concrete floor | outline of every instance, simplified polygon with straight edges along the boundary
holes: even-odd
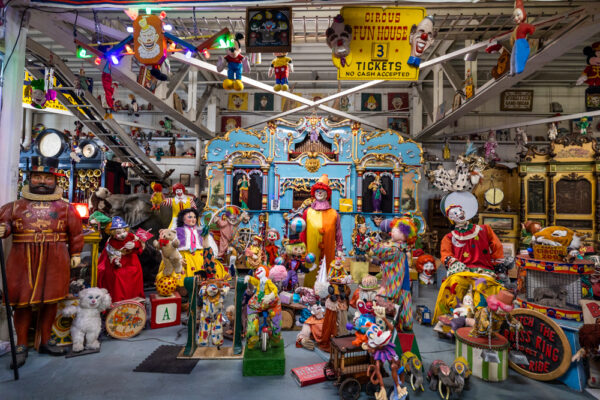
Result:
[[[9,355],[0,356],[0,400],[52,399],[148,399],[228,399],[241,398],[245,400],[260,399],[304,400],[311,399],[338,399],[337,390],[330,381],[300,388],[289,374],[291,368],[317,363],[326,360],[328,355],[319,351],[311,352],[294,346],[296,332],[284,332],[287,374],[279,377],[242,377],[242,360],[200,360],[190,375],[146,373],[133,372],[134,368],[158,347],[163,344],[185,344],[186,334],[179,326],[155,330],[147,329],[131,340],[123,341],[105,338],[100,353],[68,359],[30,353],[26,365],[20,369],[20,381],[13,381]],[[544,383],[529,379],[509,369],[509,379],[501,383],[488,383],[472,377],[470,390],[463,392],[461,398],[482,400],[519,398],[528,400],[573,399],[592,399],[591,395],[576,392],[559,382]],[[438,338],[429,327],[416,325],[415,330],[426,369],[435,358],[451,363],[454,358],[454,344]],[[414,299],[413,304],[425,304],[432,308],[437,292],[435,288],[420,289],[420,297]],[[426,388],[425,392],[415,394],[409,389],[410,399],[440,399],[439,395]],[[361,399],[369,398],[363,392]]]

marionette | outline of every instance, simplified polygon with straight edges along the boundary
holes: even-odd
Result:
[[[348,334],[347,326],[348,322],[347,317],[349,305],[349,301],[351,294],[350,288],[346,280],[333,278],[328,281],[329,285],[327,289],[328,295],[325,301],[325,313],[322,332],[322,337],[319,346],[322,351],[330,352],[330,344],[331,338]],[[325,261],[323,258],[320,268],[324,275],[326,270]]]
[[[63,190],[57,184],[57,177],[64,176],[58,172],[58,158],[30,157],[28,183],[22,187],[22,198],[4,205],[0,209],[0,238],[6,238],[12,234],[12,246],[6,262],[7,291],[8,299],[14,311],[14,324],[17,337],[16,362],[11,368],[17,368],[25,364],[28,353],[28,333],[32,318],[34,307],[38,312],[38,320],[35,347],[39,352],[55,355],[64,355],[65,349],[58,346],[51,338],[52,325],[57,314],[57,301],[67,297],[70,278],[69,268],[76,268],[80,263],[80,254],[84,244],[81,220],[74,207],[62,199]]]
[[[513,22],[517,25],[512,34],[510,40],[512,47],[510,67],[510,75],[520,74],[524,69],[530,54],[530,49],[527,37],[535,32],[535,26],[526,23],[527,15],[524,8],[522,0],[515,0],[515,6],[512,17],[513,17]]]
[[[260,339],[261,329],[262,324],[266,325],[269,332],[269,341],[271,345],[276,346],[281,342],[281,304],[278,295],[278,290],[274,283],[269,278],[266,266],[260,266],[255,271],[254,276],[245,276],[245,283],[249,283],[253,285],[255,290],[248,304],[247,311],[248,316],[247,323],[246,337],[248,348],[252,349],[256,347]]]
[[[215,222],[220,232],[218,257],[223,258],[226,254],[229,248],[229,245],[233,239],[236,227],[241,223],[243,214],[241,216],[238,208],[227,207],[221,216],[216,218]]]
[[[133,114],[137,117],[139,117],[139,106],[135,97],[133,94],[129,94],[130,103],[129,114],[128,112],[129,115]]]
[[[107,109],[106,113],[104,117],[106,119],[112,118],[112,114],[111,111],[115,111],[115,107],[114,96],[115,88],[119,86],[113,82],[110,67],[110,63],[107,61],[103,70],[101,78],[102,86],[104,90]]]
[[[341,14],[339,14],[334,17],[332,25],[326,30],[326,42],[332,51],[332,59],[334,66],[339,69],[339,68],[352,64],[352,55],[350,47],[350,43],[352,39],[352,26],[344,23],[344,19]]]
[[[146,156],[150,156],[151,152],[151,148],[149,142],[150,141],[146,141],[144,145],[144,149]],[[157,159],[157,161],[160,161],[160,159]]]
[[[249,181],[247,175],[243,172],[241,179],[237,182],[239,193],[239,197],[240,207],[244,210],[249,210],[248,206],[249,188]]]
[[[176,184],[172,186],[172,192],[174,195],[174,197],[170,197],[165,199],[161,204],[168,206],[172,208],[172,219],[170,224],[168,228],[173,230],[176,226],[177,218],[181,210],[192,208],[197,209],[194,196],[188,195],[186,189],[184,185],[180,183],[176,183]]]
[[[379,225],[382,231],[390,234],[390,240],[378,243],[370,250],[373,257],[381,262],[382,280],[382,286],[384,295],[387,300],[399,305],[401,309],[399,317],[399,322],[403,329],[412,330],[412,304],[410,291],[409,264],[407,253],[416,242],[418,230],[413,220],[410,216],[405,216],[384,221]]]
[[[419,68],[421,62],[421,58],[426,49],[430,47],[433,43],[437,34],[434,30],[434,21],[433,16],[427,16],[417,25],[412,25],[409,37],[409,43],[411,46],[411,54],[407,62],[408,65],[417,68]]]
[[[342,258],[343,254],[342,250],[343,242],[339,214],[330,206],[331,196],[331,190],[328,177],[325,173],[311,188],[311,197],[315,199],[303,213],[303,218],[306,222],[306,228],[300,235],[301,239],[306,243],[307,251],[315,255],[316,264],[320,264],[321,259],[326,259],[325,265],[330,265],[336,255]],[[304,286],[313,287],[316,276],[316,269],[306,274]]]
[[[363,224],[358,224],[355,230],[353,239],[354,249],[356,261],[362,262],[367,260],[366,253],[367,255],[367,227],[366,223],[361,223]]]
[[[270,67],[268,71],[268,77],[271,78],[275,73],[276,83],[273,90],[277,91],[289,91],[288,79],[290,70],[293,73],[293,68],[292,59],[287,56],[287,52],[274,53],[275,58],[272,62]]]
[[[329,281],[335,280],[340,281],[346,283],[352,283],[352,278],[346,271],[343,264],[343,259],[340,257],[335,257],[335,260],[330,263],[330,267],[328,271],[328,275],[327,276]]]
[[[45,108],[45,103],[48,101],[52,101],[56,100],[57,92],[51,89],[46,90],[46,81],[43,79],[31,80],[29,87],[30,89],[31,105],[36,108],[41,109]]]
[[[273,228],[268,228],[266,235],[266,242],[265,251],[267,255],[267,263],[269,266],[274,265],[276,259],[279,255],[279,246],[276,245],[276,241],[280,239],[279,232]]]
[[[480,225],[474,224],[470,221],[477,213],[477,200],[470,192],[457,192],[457,194],[447,201],[444,213],[455,228],[443,238],[440,247],[441,259],[448,271],[448,276],[458,272],[468,271],[486,274],[494,276],[494,265],[500,262],[504,257],[503,247],[500,241],[489,225]]]
[[[233,89],[237,91],[241,91],[245,88],[242,82],[242,72],[249,73],[250,69],[248,58],[242,55],[240,40],[244,39],[244,35],[241,33],[236,33],[234,41],[234,46],[227,49],[227,55],[224,57],[220,56],[217,65],[217,71],[220,72],[225,68],[225,61],[227,62],[228,78],[223,83],[223,87],[225,90],[229,90]]]
[[[516,130],[515,138],[515,142],[517,146],[517,154],[527,150],[527,148],[528,140],[526,132],[523,128],[517,127]]]
[[[500,159],[497,154],[497,150],[498,144],[496,140],[495,132],[491,131],[490,131],[488,135],[488,139],[484,146],[485,148],[485,156],[486,160],[491,162],[494,161],[500,161]]]
[[[169,140],[168,145],[169,143],[169,154],[171,157],[175,157],[177,155],[176,148],[176,139],[177,138],[173,137]]]
[[[502,324],[506,321],[509,325],[511,330],[515,329],[518,331],[523,328],[522,324],[514,316],[510,314],[514,307],[513,305],[514,295],[510,292],[506,290],[500,290],[497,294],[486,297],[487,307],[479,307],[475,313],[475,323],[470,333],[470,336],[488,337],[491,331],[492,336],[500,331]]]
[[[138,297],[145,298],[143,287],[143,277],[141,265],[138,257],[142,252],[144,248],[143,242],[135,235],[129,231],[129,226],[121,217],[115,216],[112,220],[110,227],[110,236],[102,253],[99,259],[98,266],[98,286],[107,289],[114,302],[117,302]]]
[[[383,196],[387,194],[382,184],[380,175],[376,174],[374,180],[369,184],[368,189],[372,191],[372,198],[373,212],[377,213],[382,211],[381,207]]]

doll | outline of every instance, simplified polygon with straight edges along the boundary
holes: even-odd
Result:
[[[113,302],[117,302],[138,297],[145,298],[143,287],[143,277],[141,265],[138,257],[142,252],[144,248],[144,244],[140,239],[128,230],[129,226],[121,217],[115,216],[112,220],[110,228],[110,236],[100,257],[98,265],[98,286],[107,289],[112,298]]]
[[[501,290],[498,294],[488,296],[486,300],[487,302],[487,307],[478,308],[475,314],[475,323],[469,335],[472,336],[487,337],[491,334],[493,336],[499,332],[504,321],[507,321],[511,329],[522,330],[522,323],[509,313],[513,310],[513,305],[514,295],[510,292],[506,290]]]
[[[228,77],[223,83],[223,87],[225,90],[229,90],[233,89],[237,91],[241,91],[245,88],[242,82],[242,71],[246,73],[250,73],[250,66],[247,58],[241,54],[241,45],[240,40],[244,39],[244,35],[240,33],[236,33],[234,41],[234,46],[227,49],[227,55],[224,57],[219,57],[217,65],[217,71],[220,72],[225,68],[225,61],[227,61]]]
[[[287,56],[287,52],[274,53],[275,58],[272,62],[270,67],[268,71],[268,78],[272,77],[273,73],[275,74],[276,82],[274,89],[276,91],[281,91],[279,90],[288,91],[289,89],[288,83],[289,71],[293,72],[293,68],[292,59]]]
[[[241,223],[242,219],[238,214],[234,213],[235,209],[226,208],[222,215],[215,222],[220,232],[219,246],[218,257],[223,258],[229,249],[229,245],[233,239],[236,227]]]
[[[494,131],[490,131],[488,135],[488,139],[486,143],[485,144],[485,156],[486,160],[490,161],[500,161],[500,159],[497,154],[497,147],[498,145],[496,139]]]
[[[597,355],[600,353],[600,322],[596,322],[595,324],[584,324],[579,330],[579,343],[581,347],[572,357],[571,361],[579,361],[583,357],[589,357]]]
[[[375,179],[369,184],[368,189],[372,191],[372,196],[373,212],[377,213],[382,211],[381,207],[383,196],[387,194],[382,184],[380,175],[375,175]]]
[[[444,142],[443,153],[443,159],[446,160],[450,160],[451,156],[451,154],[449,144],[449,140],[447,137]]]
[[[376,277],[367,274],[361,281],[358,288],[355,292],[350,301],[349,305],[356,309],[353,319],[353,329],[356,330],[356,338],[353,342],[354,345],[359,346],[367,341],[365,335],[367,327],[367,322],[375,323],[376,319],[374,311],[374,307],[376,304],[376,294],[379,287],[378,282]],[[350,325],[349,323],[348,329],[350,329]]]
[[[331,262],[330,267],[328,271],[328,281],[335,280],[341,281],[347,283],[352,283],[352,279],[350,275],[347,274],[343,264],[343,259],[340,257],[336,257],[334,261]]]
[[[249,209],[248,205],[249,189],[249,181],[247,175],[244,173],[241,178],[238,182],[237,184],[239,191],[239,197],[240,207],[244,210],[245,210]]]
[[[255,272],[255,276],[245,276],[245,283],[249,283],[253,285],[255,290],[247,305],[247,329],[246,333],[247,345],[249,349],[255,348],[260,340],[261,326],[266,325],[269,331],[270,343],[277,346],[281,341],[281,304],[278,295],[278,290],[274,283],[269,279],[266,267],[260,265]]]
[[[515,0],[515,7],[513,13],[513,20],[517,26],[514,30],[511,36],[510,41],[513,47],[511,56],[510,69],[510,75],[520,74],[524,69],[530,53],[530,49],[527,37],[535,32],[535,26],[526,23],[527,14],[525,12],[522,0]]]
[[[152,210],[156,210],[159,211],[160,207],[164,200],[164,197],[162,192],[163,188],[161,184],[160,183],[152,182],[150,186],[153,192],[150,201],[152,205]]]
[[[314,350],[315,346],[315,342],[320,342],[322,335],[322,328],[324,320],[324,308],[319,304],[313,304],[309,306],[311,307],[304,310],[309,310],[309,316],[302,323],[302,327],[296,338],[296,347],[298,348],[302,347],[308,350]]]
[[[590,127],[591,123],[589,122],[587,117],[582,117],[578,123],[577,124],[580,130],[580,134],[586,137],[588,129]]]
[[[305,266],[306,249],[306,245],[297,239],[291,239],[289,243],[286,247],[288,276],[286,284],[284,286],[288,290],[293,290],[299,285],[299,279],[298,275],[308,273],[310,270]]]
[[[419,255],[416,261],[416,268],[419,275],[419,279],[420,283],[427,285],[433,284],[435,280],[436,266],[435,259],[432,255],[424,254]]]
[[[229,286],[226,282],[211,279],[202,282],[200,290],[200,295],[202,299],[202,304],[200,314],[198,337],[198,344],[201,346],[216,346],[219,351],[224,342],[224,321],[223,314],[225,297],[229,290]]]
[[[280,239],[279,233],[275,228],[271,228],[267,230],[265,251],[267,255],[267,265],[274,265],[275,260],[278,256],[279,251],[279,247],[276,245],[276,241]]]
[[[358,224],[354,235],[353,242],[356,261],[363,262],[367,260],[366,253],[367,253],[366,249],[367,241],[367,227],[366,223],[361,223],[363,224]]]

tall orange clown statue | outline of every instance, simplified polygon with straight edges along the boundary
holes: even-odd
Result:
[[[23,366],[27,357],[28,331],[32,321],[34,307],[38,310],[35,346],[39,352],[55,355],[64,355],[66,351],[51,340],[51,329],[56,315],[58,302],[66,297],[68,293],[70,277],[70,269],[78,266],[84,242],[81,220],[74,207],[62,199],[62,190],[57,184],[57,175],[58,159],[52,158],[32,157],[29,175],[29,184],[24,186],[22,190],[23,198],[4,205],[0,210],[0,238],[5,238],[12,234],[13,244],[7,260],[7,272],[8,300],[14,308],[14,321],[17,337],[17,350],[16,367]]]
[[[340,216],[331,206],[331,189],[329,185],[329,180],[327,175],[323,174],[319,180],[311,187],[311,197],[315,199],[313,203],[304,211],[303,217],[306,222],[306,227],[305,231],[301,233],[301,240],[306,243],[307,252],[315,254],[316,264],[320,264],[321,259],[325,258],[327,267],[335,260],[336,255],[342,258],[343,254],[342,250],[343,240],[340,225]],[[317,273],[316,269],[305,275],[304,287],[313,287]]]

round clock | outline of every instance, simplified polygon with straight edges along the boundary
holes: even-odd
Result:
[[[86,158],[93,158],[98,152],[98,147],[94,142],[90,141],[82,141],[80,145],[81,151],[82,151],[82,155]]]
[[[499,205],[503,200],[504,198],[504,194],[502,190],[498,188],[491,188],[486,191],[484,195],[485,199],[490,205],[495,206]]]
[[[58,157],[67,147],[67,143],[63,134],[57,130],[51,129],[46,129],[38,136],[37,141],[37,150],[39,154],[45,157]]]

